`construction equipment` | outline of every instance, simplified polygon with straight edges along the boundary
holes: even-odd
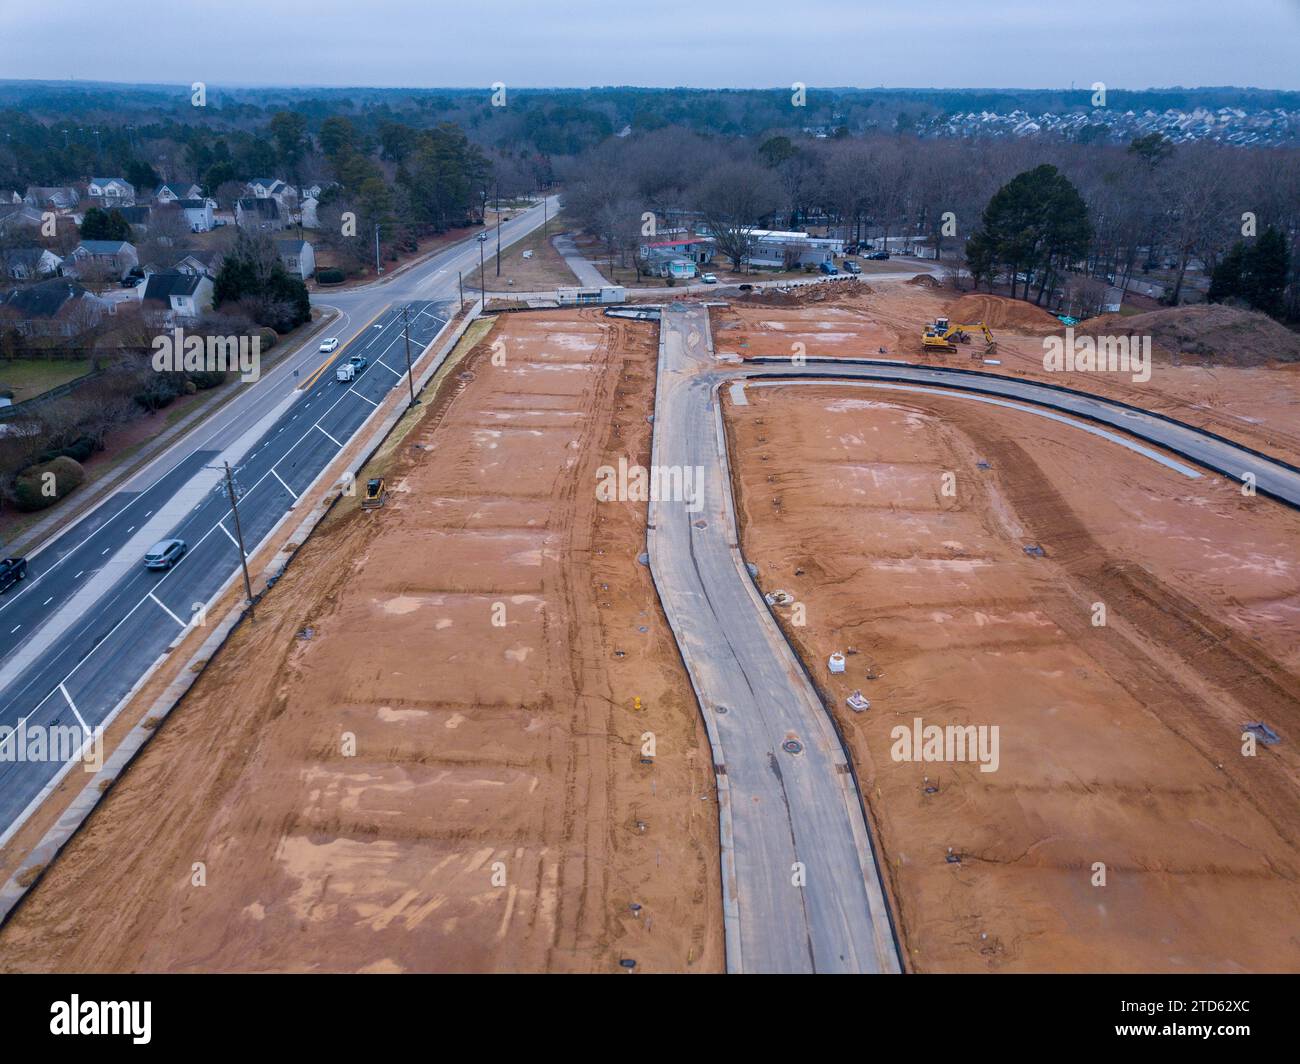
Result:
[[[360,507],[364,510],[381,508],[386,501],[385,479],[381,477],[368,480],[365,494],[362,499]]]
[[[986,343],[983,353],[986,356],[995,352],[997,347],[995,339],[986,324],[982,322],[966,325],[951,323],[947,317],[939,317],[934,323],[925,326],[922,337],[922,352],[956,352],[958,343],[967,344],[971,342],[971,333],[977,330],[982,333]],[[977,353],[971,357],[981,357]]]

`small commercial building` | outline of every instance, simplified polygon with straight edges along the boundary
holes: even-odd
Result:
[[[557,289],[557,302],[562,306],[612,304],[626,302],[626,291],[624,286],[609,285],[596,288],[563,287]]]

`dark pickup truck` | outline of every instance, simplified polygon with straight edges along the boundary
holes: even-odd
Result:
[[[27,559],[20,557],[11,557],[0,560],[0,593],[7,591],[12,585],[25,578],[27,569]]]

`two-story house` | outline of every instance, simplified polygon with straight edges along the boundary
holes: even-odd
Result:
[[[284,216],[276,199],[252,197],[241,199],[236,202],[236,224],[241,228],[258,229],[270,231],[278,231],[283,229],[285,225]]]
[[[82,279],[124,279],[138,264],[138,255],[135,246],[125,241],[83,240],[70,254],[65,272]]]
[[[210,201],[203,198],[176,200],[176,205],[183,211],[186,221],[192,232],[201,233],[211,231],[214,225],[214,212]]]
[[[181,200],[190,200],[202,198],[202,189],[196,184],[189,184],[173,183],[160,185],[154,194],[155,201],[160,205],[172,204]]]
[[[169,323],[195,321],[206,311],[211,309],[213,300],[213,281],[205,275],[171,270],[151,274],[147,280],[141,302],[143,311],[158,315]]]
[[[79,203],[80,197],[76,189],[69,186],[29,186],[23,198],[24,203],[39,210],[71,210]]]
[[[87,197],[96,201],[101,206],[107,208],[130,206],[135,203],[135,188],[131,183],[120,177],[91,177],[87,187]]]
[[[289,273],[303,280],[313,276],[315,271],[314,247],[310,242],[294,239],[281,239],[276,241],[276,250],[281,262]]]

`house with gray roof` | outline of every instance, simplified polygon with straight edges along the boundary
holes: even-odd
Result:
[[[109,279],[121,280],[138,266],[137,249],[130,243],[123,241],[97,240],[83,240],[73,251],[67,261],[65,272],[80,278]]]
[[[156,313],[169,323],[197,320],[204,312],[211,309],[213,298],[213,281],[205,275],[171,270],[152,274],[147,279],[141,301],[143,311]]]
[[[51,279],[35,285],[12,289],[0,296],[0,327],[13,328],[26,335],[64,337],[76,336],[96,324],[113,311],[110,303],[92,294],[81,285],[65,279]]]

